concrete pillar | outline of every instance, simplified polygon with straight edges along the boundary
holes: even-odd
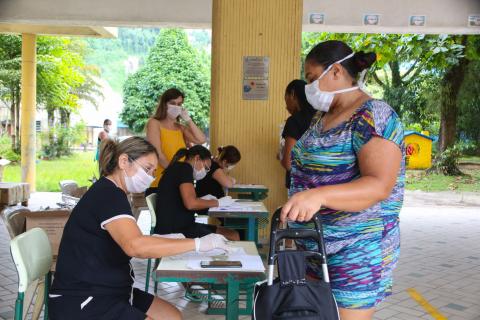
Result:
[[[266,185],[270,191],[266,203],[271,212],[278,206],[285,202],[287,193],[285,186],[285,171],[276,158],[280,137],[279,127],[286,119],[288,114],[285,109],[284,94],[287,85],[291,80],[300,78],[301,44],[301,36],[303,0],[213,0],[212,31],[212,71],[211,94],[211,138],[212,150],[221,145],[232,144],[238,147],[242,155],[242,160],[232,173],[240,183],[253,183]],[[243,59],[247,56],[269,57],[268,94],[265,100],[244,100],[242,95],[244,82]]]
[[[32,34],[22,34],[22,63],[21,70],[22,74],[21,85],[21,114],[20,118],[21,134],[21,156],[22,182],[26,182],[30,184],[30,190],[35,192],[36,174],[36,168],[35,164],[36,158],[36,131],[35,127],[36,115],[36,35]]]

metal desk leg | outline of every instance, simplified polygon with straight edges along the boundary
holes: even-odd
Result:
[[[248,227],[246,239],[248,241],[255,241],[256,223],[255,224],[256,220],[254,217],[249,217],[248,220]]]
[[[239,312],[239,281],[234,278],[233,276],[229,275],[227,279],[227,292],[226,315],[226,320],[238,320]]]

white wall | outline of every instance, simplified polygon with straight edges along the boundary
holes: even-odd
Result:
[[[303,31],[367,32],[407,32],[430,33],[480,33],[480,27],[467,27],[468,15],[476,14],[480,16],[480,0],[304,0]],[[187,28],[211,28],[212,0],[138,0],[132,1],[116,0],[0,0],[0,22],[44,24],[103,26],[179,26]],[[363,14],[370,13],[381,14],[380,26],[368,27],[363,26],[362,20]],[[427,26],[413,28],[408,26],[408,19],[410,15],[427,15]],[[313,25],[309,23],[309,15],[313,12],[325,13],[325,25]]]
[[[468,27],[468,15],[480,15],[480,0],[360,0],[304,0],[303,31],[363,32],[376,33],[447,33],[470,34],[480,34],[480,27]],[[410,15],[426,15],[426,27],[413,27],[408,24]],[[380,22],[378,26],[364,26],[363,21],[364,14],[380,14]],[[309,24],[310,13],[325,13],[325,25]]]

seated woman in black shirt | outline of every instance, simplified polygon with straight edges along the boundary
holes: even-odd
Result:
[[[234,178],[229,176],[228,174],[240,160],[241,156],[239,151],[235,146],[229,145],[227,146],[218,148],[218,155],[212,159],[212,164],[209,171],[204,179],[197,181],[195,188],[197,197],[202,197],[209,194],[219,198],[225,197],[224,188],[231,188],[237,182]]]
[[[154,230],[156,234],[182,233],[186,238],[194,238],[204,236],[213,233],[217,233],[223,235],[229,240],[238,241],[239,237],[238,232],[218,226],[198,223],[195,222],[195,212],[201,210],[219,206],[225,206],[233,203],[232,197],[224,197],[217,200],[206,200],[197,197],[194,186],[194,180],[199,181],[206,177],[212,165],[211,154],[209,150],[200,145],[196,145],[188,149],[180,149],[174,156],[170,164],[164,172],[162,177],[159,182],[157,192],[157,223]],[[184,157],[185,161],[178,161]]]
[[[88,320],[95,319],[109,320],[182,319],[181,314],[173,305],[159,298],[132,287],[135,279],[130,262],[131,257],[146,258],[158,258],[190,251],[208,251],[215,248],[226,248],[226,240],[222,235],[212,234],[200,239],[169,239],[142,235],[133,216],[126,192],[144,192],[154,178],[153,173],[159,161],[156,150],[145,138],[131,137],[119,143],[108,140],[102,143],[99,162],[101,179],[95,182],[74,208],[65,226],[60,246],[53,283],[49,295],[49,306],[48,310],[50,319]]]
[[[285,139],[285,144],[282,153],[280,157],[282,166],[286,169],[286,179],[285,183],[287,188],[290,188],[291,153],[292,148],[295,144],[302,136],[309,127],[312,119],[316,111],[308,102],[306,98],[305,89],[306,82],[302,80],[293,80],[288,85],[285,92],[286,109],[291,115],[286,122],[282,134],[282,138]]]

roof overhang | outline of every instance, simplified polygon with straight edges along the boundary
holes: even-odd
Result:
[[[4,23],[0,22],[0,33],[10,33],[17,34],[21,33],[45,35],[54,35],[77,36],[81,36],[103,38],[113,38],[117,36],[117,28],[93,26],[71,25],[62,25],[57,23],[45,24],[8,23]]]
[[[120,0],[0,0],[0,22],[16,25],[30,25],[43,26],[40,31],[46,34],[59,34],[60,31],[80,34],[92,36],[96,31],[94,26],[107,26],[118,27],[123,26],[156,27],[211,28],[212,16],[212,0],[140,0],[132,1]],[[480,34],[480,0],[361,0],[303,0],[303,31],[351,32],[360,33],[423,33]],[[365,24],[365,15],[378,15],[378,24]],[[323,23],[312,22],[311,14],[323,14]],[[412,16],[424,17],[423,21],[420,25],[412,23]],[[469,17],[479,17],[479,25],[469,23]]]

